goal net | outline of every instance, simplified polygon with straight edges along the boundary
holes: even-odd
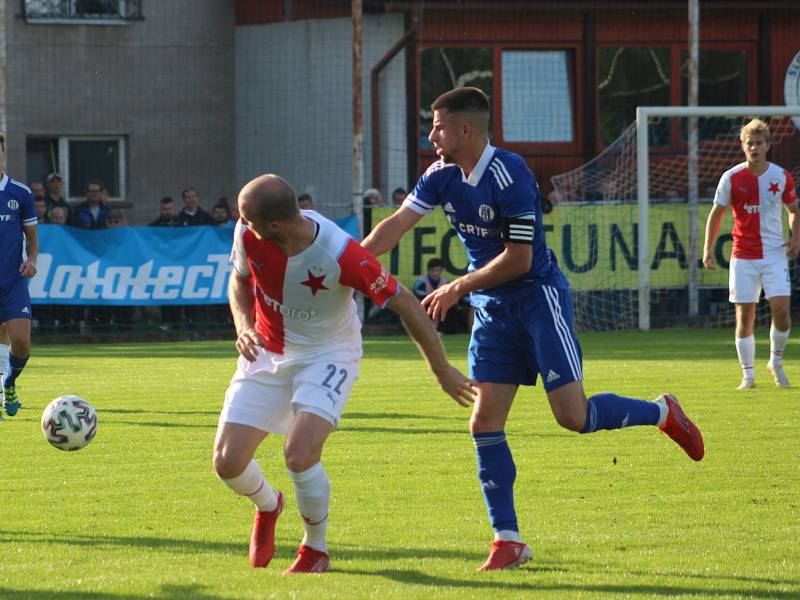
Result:
[[[571,284],[575,303],[575,323],[579,330],[612,330],[682,325],[725,326],[735,323],[735,307],[728,302],[728,268],[731,246],[732,212],[727,211],[714,249],[718,265],[715,272],[700,268],[705,224],[719,179],[724,172],[744,160],[739,140],[740,128],[756,116],[766,121],[771,129],[771,145],[768,159],[789,171],[796,183],[800,178],[800,115],[799,107],[640,107],[637,111],[639,126],[634,122],[607,149],[583,166],[551,178],[559,201],[545,234]],[[770,322],[767,304],[761,301],[756,315],[759,326]],[[689,152],[690,129],[696,122],[696,153]],[[798,285],[797,273],[792,273],[793,288]],[[796,260],[790,260],[790,271],[796,271]]]

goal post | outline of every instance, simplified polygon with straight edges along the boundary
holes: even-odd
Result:
[[[638,107],[636,121],[624,128],[616,139],[587,163],[551,178],[557,205],[544,219],[545,234],[569,280],[573,294],[575,327],[584,331],[642,329],[680,325],[727,326],[735,322],[735,311],[728,299],[728,270],[732,225],[731,210],[726,213],[720,234],[713,249],[720,268],[711,271],[701,268],[704,223],[722,173],[744,161],[739,135],[742,127],[754,117],[766,121],[771,133],[769,160],[785,168],[796,182],[800,179],[800,106],[751,106],[705,107]],[[763,303],[756,309],[759,327],[768,321],[768,311]],[[790,268],[800,270],[800,261],[790,261]]]
[[[684,106],[656,107],[639,107],[636,110],[638,226],[639,316],[639,330],[650,330],[650,279],[649,210],[650,206],[649,189],[650,162],[649,157],[649,122],[652,117],[680,118],[760,116],[767,117],[782,116],[791,117],[800,115],[800,106],[741,106],[731,107],[709,106],[688,107]],[[690,243],[689,269],[695,273],[690,275],[689,285],[696,297],[697,282],[696,271],[698,267],[697,246]],[[695,216],[690,222],[690,227],[697,233],[699,224],[696,211],[692,211]],[[689,184],[696,188],[697,180]],[[689,173],[698,171],[689,168]],[[692,155],[697,156],[696,148]]]

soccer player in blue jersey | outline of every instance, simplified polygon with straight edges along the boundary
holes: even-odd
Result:
[[[426,170],[399,210],[376,226],[362,245],[376,256],[387,252],[423,217],[439,205],[467,250],[469,272],[432,292],[422,301],[433,320],[443,317],[467,292],[476,311],[468,353],[470,374],[478,393],[469,424],[477,454],[478,476],[495,536],[489,557],[479,570],[513,568],[531,559],[533,553],[520,537],[513,497],[516,468],[503,430],[519,385],[533,385],[540,374],[553,413],[560,426],[581,433],[639,425],[655,426],[675,440],[693,460],[703,459],[703,439],[697,427],[687,418],[673,394],[663,394],[653,402],[603,392],[587,398],[582,383],[582,353],[572,327],[572,302],[567,283],[543,237],[538,185],[522,157],[491,145],[488,140],[489,100],[478,88],[457,88],[440,96],[432,105],[433,125],[429,138],[440,158]]]
[[[39,248],[36,225],[37,218],[30,188],[8,177],[5,173],[5,137],[0,136],[0,323],[4,325],[10,342],[7,370],[2,380],[3,396],[3,409],[8,416],[15,416],[21,405],[16,389],[16,380],[24,368],[30,353],[31,321],[31,303],[26,280],[35,275]],[[26,256],[23,261],[23,243],[25,244]]]

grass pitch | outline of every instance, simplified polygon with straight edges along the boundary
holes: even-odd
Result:
[[[352,598],[623,597],[800,598],[800,498],[800,343],[789,341],[786,372],[797,388],[775,389],[764,368],[768,355],[768,332],[757,331],[757,389],[737,393],[740,375],[730,330],[684,330],[647,333],[583,334],[587,392],[611,391],[650,399],[670,389],[704,432],[707,458],[695,464],[667,437],[648,427],[580,436],[557,427],[540,387],[520,390],[507,429],[518,470],[516,493],[521,530],[535,558],[521,570],[480,575],[474,571],[485,557],[492,537],[476,478],[473,450],[467,430],[468,413],[440,392],[410,342],[404,338],[367,339],[362,372],[340,426],[327,445],[323,461],[333,483],[329,544],[334,572],[321,576],[280,576],[291,562],[302,534],[291,483],[281,462],[281,438],[268,438],[257,456],[269,480],[288,496],[278,527],[276,556],[267,570],[251,570],[246,561],[253,508],[217,480],[210,465],[218,411],[236,360],[232,342],[37,347],[18,387],[25,408],[0,426],[0,599],[231,598]],[[68,393],[83,395],[95,405],[100,420],[97,438],[82,452],[63,453],[47,445],[38,429],[41,411],[53,397]],[[448,337],[445,342],[455,363],[465,369],[466,337]]]

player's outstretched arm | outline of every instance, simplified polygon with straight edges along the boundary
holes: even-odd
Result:
[[[703,260],[703,265],[706,269],[713,270],[715,269],[716,262],[714,257],[713,248],[719,234],[722,219],[727,208],[714,203],[708,216],[705,231],[704,253]]]
[[[469,380],[457,369],[449,363],[440,339],[432,323],[415,297],[405,288],[400,286],[398,293],[388,302],[388,307],[400,316],[404,326],[416,343],[438,381],[441,388],[458,403],[463,406],[468,406],[475,400],[475,392]]]
[[[260,337],[255,329],[254,299],[252,289],[252,282],[250,277],[242,277],[234,268],[229,281],[229,299],[230,307],[237,333],[236,347],[238,352],[250,362],[256,360],[259,347],[263,345]]]
[[[420,219],[422,215],[402,205],[398,210],[375,226],[370,233],[360,244],[374,256],[379,256],[391,250],[399,241],[404,233],[414,226]]]

